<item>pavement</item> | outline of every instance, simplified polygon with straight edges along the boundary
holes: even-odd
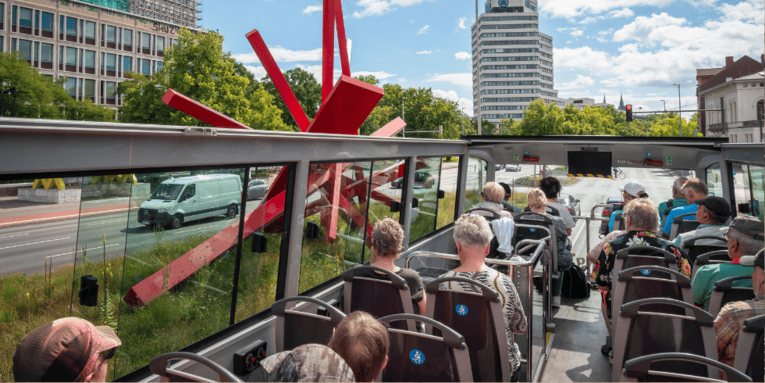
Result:
[[[76,218],[82,216],[89,216],[114,213],[126,211],[132,208],[137,208],[139,205],[133,202],[132,207],[127,197],[123,197],[103,199],[73,203],[59,204],[45,204],[23,201],[19,201],[17,197],[0,197],[0,227],[20,225],[55,220]]]

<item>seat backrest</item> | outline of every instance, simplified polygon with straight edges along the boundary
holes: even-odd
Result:
[[[705,374],[701,376],[697,375],[691,375],[679,370],[670,372],[651,370],[650,367],[653,362],[667,361],[679,361],[688,362],[702,366],[708,366],[707,371],[715,369],[722,369],[726,374],[727,381],[740,382],[744,382],[753,381],[739,371],[714,359],[692,354],[670,352],[642,356],[629,360],[624,363],[623,375],[624,381],[631,382],[655,381],[670,382],[684,382],[700,380],[707,381],[720,381],[718,375],[713,375]]]
[[[691,289],[691,279],[676,271],[658,266],[639,266],[623,270],[616,275],[616,281],[612,297],[613,301],[613,307],[619,308],[624,304],[646,298],[661,297],[673,299],[693,304],[693,297]],[[644,305],[641,309],[645,311],[653,311],[669,313],[680,315],[692,315],[692,313],[681,307],[662,305],[655,307]],[[663,277],[669,274],[671,278]],[[659,311],[669,309],[671,311]]]
[[[693,263],[692,276],[692,280],[699,268],[705,265],[711,264],[726,263],[730,263],[731,260],[728,254],[727,249],[723,250],[718,250],[712,251],[698,255]]]
[[[696,216],[696,213],[687,213],[685,214],[681,214],[675,217],[674,218],[671,227],[670,235],[670,239],[673,240],[679,234],[691,231],[696,229],[700,224],[698,221],[692,220],[685,220],[685,216],[686,217]]]
[[[689,261],[693,266],[698,256],[709,252],[721,250],[727,250],[727,243],[725,239],[720,236],[700,236],[689,239],[683,242],[682,246],[689,259]]]
[[[151,372],[159,376],[161,382],[208,382],[207,378],[168,368],[168,362],[175,360],[190,360],[206,366],[218,375],[218,381],[223,382],[243,382],[239,378],[230,371],[213,361],[200,355],[188,352],[172,352],[155,357],[150,361],[149,366]]]
[[[537,240],[545,238],[549,236],[548,246],[553,264],[551,269],[557,274],[557,241],[555,237],[555,230],[554,223],[550,217],[531,212],[526,212],[516,215],[512,218],[516,222],[514,236],[511,244],[516,247],[517,243],[525,239],[530,239]],[[531,255],[535,249],[530,249],[523,253],[517,255]],[[529,226],[540,226],[548,229],[544,230],[534,227],[526,227]]]
[[[344,310],[346,314],[355,311],[365,311],[378,318],[389,315],[403,313],[414,314],[413,306],[408,285],[404,279],[391,271],[376,266],[362,265],[345,271],[342,275],[344,283]],[[384,274],[388,279],[377,279],[375,272]],[[414,331],[415,327],[414,322],[408,322],[408,329]],[[364,275],[359,277],[356,273]]]
[[[612,273],[613,277],[623,270],[628,268],[640,266],[660,266],[671,270],[678,271],[677,263],[675,255],[667,251],[649,246],[635,246],[617,251],[617,253]],[[669,278],[671,274],[664,274],[660,271],[656,271],[655,277]]]
[[[765,344],[764,339],[765,315],[761,315],[745,320],[739,334],[734,365],[736,369],[745,373],[754,381],[762,382],[764,378],[765,368]]]
[[[621,305],[619,316],[619,324],[614,330],[614,338],[613,381],[621,381],[624,361],[641,356],[665,352],[682,352],[704,356],[717,360],[716,335],[713,326],[713,317],[705,311],[686,302],[665,298],[647,298]],[[661,371],[674,371],[679,370],[701,376],[714,373],[696,365],[683,362],[664,362],[653,363],[652,368]],[[693,316],[686,315],[666,314],[679,308],[692,312]],[[660,310],[645,311],[648,306]]]
[[[463,277],[448,277],[437,279],[427,284],[425,289],[427,294],[427,316],[445,325],[463,335],[469,351],[472,364],[472,376],[474,381],[502,381],[507,379],[511,374],[509,362],[506,328],[498,293],[482,283]],[[457,283],[463,286],[469,286],[474,293],[456,291],[440,288],[441,283]],[[426,323],[426,333],[438,335],[437,328],[431,329]]]
[[[279,300],[272,305],[272,313],[276,316],[275,327],[275,344],[277,352],[288,351],[304,344],[316,343],[327,345],[332,337],[334,329],[341,322],[345,315],[337,309],[329,304],[314,298],[302,296],[296,296]],[[287,310],[288,302],[305,302],[326,309],[329,317],[291,309]]]
[[[623,213],[617,213],[614,217],[613,231],[622,230],[624,230],[625,226],[624,223],[624,217]]]
[[[382,372],[382,381],[389,382],[411,381],[432,382],[472,382],[470,355],[464,337],[449,327],[423,316],[410,314],[396,314],[380,318],[379,321],[389,325],[390,345],[388,356],[389,360]],[[402,321],[414,321],[423,322],[430,326],[439,330],[439,336],[394,328],[393,323]]]
[[[754,299],[755,295],[752,287],[741,286],[748,281],[751,286],[752,275],[740,275],[722,279],[715,282],[709,304],[709,313],[716,316],[727,303],[738,301],[742,301]]]
[[[557,208],[550,206],[546,206],[546,212],[554,216],[560,216],[560,212]],[[530,208],[527,205],[522,212],[531,212]]]

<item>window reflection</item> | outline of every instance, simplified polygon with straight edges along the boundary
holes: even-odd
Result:
[[[429,234],[435,230],[439,203],[438,197],[439,183],[441,171],[441,158],[422,158],[417,160],[413,190],[413,198],[418,200],[417,207],[412,210],[412,222],[410,230],[410,242],[418,239]]]
[[[477,206],[481,201],[481,191],[486,181],[487,162],[483,160],[473,157],[469,157],[466,188],[466,193],[464,211],[467,211]]]
[[[440,184],[439,189],[443,194],[443,198],[438,201],[438,214],[436,228],[437,230],[453,222],[456,205],[456,198],[459,162],[458,157],[446,157],[442,159]]]

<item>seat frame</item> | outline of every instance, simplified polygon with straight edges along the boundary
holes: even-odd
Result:
[[[670,236],[670,240],[674,240],[680,232],[679,231],[680,226],[682,222],[687,220],[683,219],[688,216],[694,216],[697,214],[694,212],[690,213],[681,214],[675,217],[674,218],[671,227]],[[699,222],[694,220],[688,220],[686,221],[692,222]]]
[[[705,253],[698,256],[695,261],[692,268],[692,273],[691,280],[695,276],[698,270],[703,266],[711,264],[730,263],[730,259],[728,255],[728,249],[724,250],[717,250]],[[713,260],[709,259],[714,256],[722,255],[726,255],[727,261]]]
[[[656,371],[650,370],[651,363],[655,361],[672,360],[697,362],[698,363],[707,365],[709,369],[718,369],[723,370],[726,374],[728,381],[743,382],[752,382],[751,378],[733,368],[714,359],[689,353],[668,352],[648,355],[637,357],[625,362],[622,374],[624,382],[636,382],[641,379],[645,379],[650,374],[691,381],[697,380],[708,381],[722,381],[711,375],[705,378],[692,375],[661,371]]]
[[[282,299],[276,302],[272,306],[272,312],[275,316],[275,344],[276,352],[284,351],[284,345],[285,341],[284,337],[285,331],[285,318],[286,314],[301,316],[322,320],[330,321],[336,328],[345,317],[344,313],[327,303],[311,297],[303,296],[295,296]],[[319,315],[290,309],[287,309],[288,304],[292,302],[302,302],[316,305],[327,310],[329,317]]]
[[[734,362],[734,368],[739,371],[746,373],[748,369],[755,341],[757,340],[758,336],[762,336],[765,325],[765,314],[746,319],[740,331],[736,351],[736,356]]]
[[[753,288],[741,287],[733,286],[733,282],[743,280],[751,280],[753,275],[740,275],[722,279],[715,282],[710,299],[709,308],[709,313],[715,317],[717,316],[722,308],[722,302],[726,292],[733,290],[753,290]]]
[[[371,281],[378,283],[389,284],[397,289],[404,309],[404,314],[414,314],[414,310],[408,285],[406,281],[398,275],[386,269],[370,265],[362,265],[349,269],[342,273],[342,278],[344,282],[344,312],[347,314],[351,312],[352,294],[352,284],[354,279],[359,279]],[[387,275],[391,280],[383,280],[374,278],[360,277],[356,277],[355,273],[362,270],[378,271]],[[407,326],[409,330],[416,331],[416,323],[413,321],[407,321]]]

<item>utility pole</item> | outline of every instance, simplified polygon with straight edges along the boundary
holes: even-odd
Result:
[[[405,97],[402,97],[402,120],[406,121],[405,120]],[[403,129],[402,132],[404,139],[405,137],[405,129]]]
[[[679,119],[680,133],[680,137],[683,137],[682,125],[681,110],[682,110],[680,92],[680,85],[678,82],[677,84],[673,84],[673,85],[677,85],[678,89],[678,111]]]

